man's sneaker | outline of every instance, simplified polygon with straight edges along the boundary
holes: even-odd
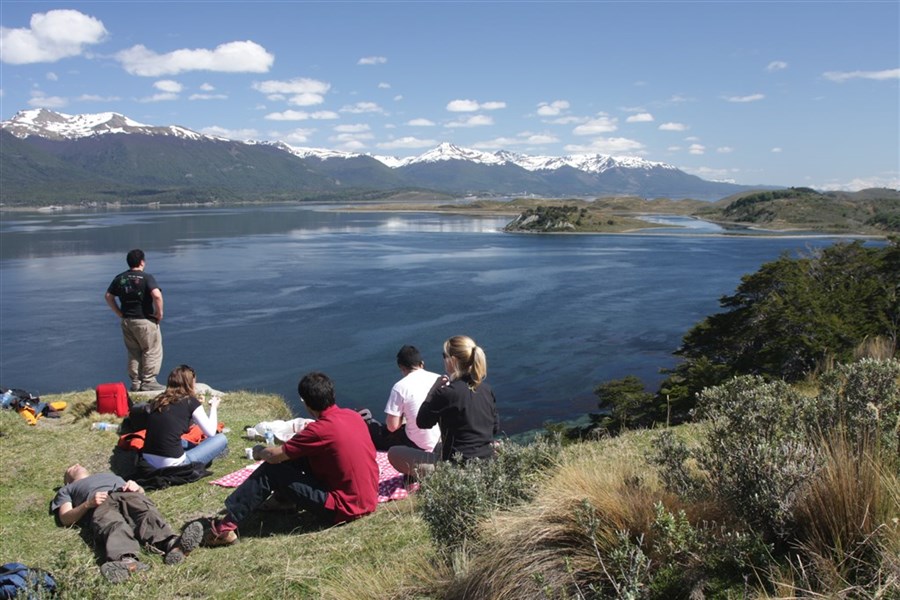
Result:
[[[133,557],[129,556],[117,561],[109,561],[101,565],[100,571],[109,582],[114,583],[121,583],[129,579],[132,574],[149,570],[150,566],[140,561]]]
[[[164,562],[167,565],[173,565],[181,563],[189,553],[199,546],[203,539],[203,527],[201,521],[193,521],[184,528],[181,535],[176,538],[165,555]]]
[[[140,391],[162,391],[166,389],[166,386],[163,385],[154,380],[155,381],[141,383]]]

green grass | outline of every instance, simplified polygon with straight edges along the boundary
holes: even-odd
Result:
[[[118,436],[114,432],[90,431],[91,423],[102,420],[116,422],[121,420],[93,412],[94,392],[88,391],[41,398],[46,401],[64,400],[70,404],[59,419],[41,419],[36,426],[30,426],[12,410],[0,410],[0,463],[4,470],[0,485],[0,562],[18,562],[47,570],[56,578],[63,598],[333,598],[346,597],[344,590],[358,568],[377,570],[403,556],[428,557],[432,549],[424,526],[414,512],[413,499],[382,504],[374,515],[343,526],[319,530],[301,512],[296,515],[276,514],[253,518],[242,530],[242,540],[228,548],[199,548],[181,565],[166,567],[158,556],[144,555],[152,569],[120,585],[109,584],[100,574],[96,556],[78,528],[58,528],[48,509],[66,467],[78,461],[93,472],[109,470],[109,459]],[[253,444],[242,437],[244,428],[264,420],[290,417],[289,410],[281,397],[237,392],[225,394],[218,415],[228,428],[229,455],[213,463],[214,476],[188,485],[147,492],[170,523],[177,530],[195,518],[212,516],[222,509],[224,500],[231,490],[208,483],[247,464],[242,449]],[[401,585],[402,579],[394,578],[390,585]]]

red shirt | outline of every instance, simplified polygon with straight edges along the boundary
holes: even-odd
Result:
[[[310,473],[322,483],[328,492],[326,508],[335,512],[335,522],[338,523],[354,519],[374,511],[377,506],[379,470],[376,460],[376,452],[365,422],[357,412],[332,405],[324,410],[317,419],[284,443],[283,450],[290,459],[305,457],[309,460]]]

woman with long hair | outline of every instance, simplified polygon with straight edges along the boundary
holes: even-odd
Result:
[[[186,365],[179,365],[169,374],[166,389],[149,403],[146,419],[146,436],[142,457],[155,469],[177,466],[188,463],[199,463],[207,465],[227,449],[226,435],[217,433],[217,411],[220,401],[219,396],[212,396],[209,401],[210,407],[208,416],[195,392],[196,375],[193,369]],[[192,422],[197,424],[207,437],[193,448],[185,450],[181,436],[187,432]]]
[[[446,340],[443,345],[445,375],[437,380],[419,410],[416,420],[417,427],[425,429],[438,424],[441,434],[441,441],[432,453],[411,448],[399,447],[391,448],[388,452],[389,461],[397,470],[407,474],[420,474],[431,469],[438,460],[453,460],[490,459],[494,453],[494,436],[499,433],[499,422],[494,394],[490,386],[484,381],[487,375],[487,360],[484,350],[469,336],[457,335]]]

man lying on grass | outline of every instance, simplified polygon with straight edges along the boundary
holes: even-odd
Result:
[[[102,551],[104,560],[100,568],[102,574],[113,583],[125,581],[135,572],[145,571],[151,567],[137,559],[143,544],[151,552],[163,555],[165,564],[171,565],[181,563],[187,554],[199,545],[203,534],[202,524],[190,523],[181,535],[176,534],[160,514],[156,506],[144,493],[143,488],[133,481],[126,481],[111,472],[92,474],[79,463],[66,468],[63,484],[50,504],[50,513],[57,517],[58,525],[69,526],[76,524],[89,526],[95,542]]]
[[[300,399],[315,420],[280,446],[254,448],[254,458],[265,461],[225,500],[226,517],[212,521],[204,542],[210,546],[230,545],[238,540],[237,526],[259,508],[302,508],[331,523],[343,523],[373,512],[377,508],[379,470],[376,460],[376,452],[364,420],[356,411],[337,407],[333,383],[324,373],[311,372],[302,378],[298,386]]]

